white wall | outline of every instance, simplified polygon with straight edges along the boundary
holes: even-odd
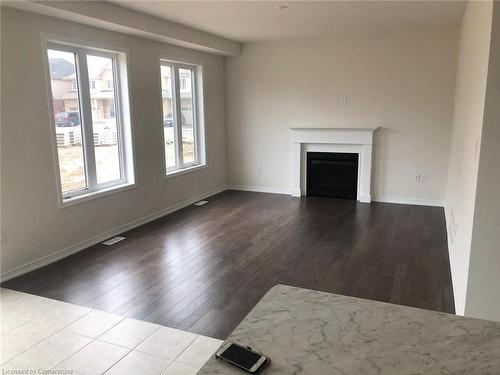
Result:
[[[1,141],[2,183],[2,234],[1,269],[3,274],[33,262],[65,249],[69,251],[96,241],[104,233],[224,186],[226,182],[224,63],[223,57],[176,47],[145,39],[125,35],[7,8],[2,8],[1,21],[1,65],[2,87],[1,119],[2,127]],[[65,208],[58,208],[55,173],[42,48],[42,32],[128,49],[132,108],[135,139],[136,188]],[[177,59],[202,63],[204,67],[207,152],[208,168],[165,180],[163,173],[163,154],[159,76],[157,65],[160,54]]]
[[[500,196],[500,63],[500,4],[496,1],[493,6],[493,22],[489,65],[480,156],[472,236],[465,310],[465,315],[486,319],[500,321]]]
[[[446,203],[446,213],[450,262],[452,275],[456,313],[464,314],[473,223],[479,155],[482,128],[490,42],[492,6],[492,2],[469,2],[465,12],[460,37],[452,134],[452,141],[450,151],[450,162]]]
[[[381,126],[375,135],[372,195],[377,199],[442,204],[445,195],[459,32],[458,28],[444,31],[408,31],[389,34],[352,36],[341,39],[325,38],[245,44],[241,55],[227,58],[226,79],[227,104],[228,184],[274,191],[288,191],[291,185],[291,149],[288,127]],[[427,174],[427,184],[415,184],[416,173]],[[347,104],[342,104],[341,97],[347,95]]]

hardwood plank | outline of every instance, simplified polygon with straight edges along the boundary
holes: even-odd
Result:
[[[125,233],[126,240],[111,247],[96,245],[62,260],[2,284],[4,287],[70,302],[219,338],[225,338],[269,289],[279,283],[453,313],[454,306],[443,208],[376,203],[364,204],[354,201],[317,197],[297,198],[281,195],[228,191],[209,198],[209,204],[198,207],[190,207]]]

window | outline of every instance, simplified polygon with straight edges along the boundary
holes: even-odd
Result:
[[[163,119],[163,125],[166,173],[171,174],[186,169],[205,164],[203,129],[201,117],[202,110],[201,75],[201,68],[200,66],[161,60],[161,84]]]
[[[61,197],[63,203],[72,200],[132,184],[133,180],[131,140],[128,112],[128,98],[120,83],[127,80],[123,76],[124,54],[64,44],[47,43],[47,55],[50,68],[50,91],[52,103],[58,162]],[[110,84],[100,84],[98,80],[102,71],[111,72],[106,79]],[[103,92],[98,88],[112,87]]]

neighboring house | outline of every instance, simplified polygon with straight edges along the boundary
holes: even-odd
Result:
[[[91,101],[92,115],[93,120],[107,120],[115,117],[113,77],[112,72],[111,59],[103,64],[88,64],[89,68],[89,81]],[[77,83],[74,65],[63,58],[49,58],[51,77],[54,113],[78,111]],[[184,125],[193,125],[191,78],[190,72],[181,71],[179,79],[181,99],[181,109]],[[172,115],[172,97],[171,90],[162,90],[163,113],[165,117]],[[171,77],[162,73],[162,87],[171,87]]]
[[[65,111],[66,109],[63,97],[65,94],[71,90],[71,84],[64,80],[64,78],[70,75],[74,74],[75,70],[73,64],[62,58],[49,58],[49,64],[51,79],[52,92],[53,100],[54,114]]]
[[[89,84],[93,127],[93,139],[95,145],[117,145],[117,134],[115,120],[114,89],[112,67],[112,60],[105,58],[97,57],[88,63]],[[63,112],[79,112],[78,103],[78,87],[74,64],[62,58],[49,58],[54,115]],[[57,143],[59,147],[77,145],[82,144],[82,133],[80,129],[68,126],[56,126]]]
[[[179,78],[181,101],[181,111],[184,125],[189,125],[193,124],[192,101],[191,77],[190,72],[182,71],[181,69]],[[163,89],[162,91],[163,115],[166,117],[171,117],[172,111],[172,95],[171,90]],[[168,88],[172,87],[171,80],[171,76],[162,71],[161,82],[162,80],[162,88]]]
[[[115,118],[114,94],[113,79],[111,60],[106,59],[105,63],[96,63],[88,64],[89,68],[89,81],[91,101],[92,115],[93,120],[103,120]],[[54,113],[78,111],[77,81],[73,64],[61,58],[49,58],[51,74],[52,92],[54,109]]]

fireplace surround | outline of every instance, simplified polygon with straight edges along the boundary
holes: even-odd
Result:
[[[307,195],[307,152],[358,153],[357,201],[371,203],[371,183],[372,161],[373,135],[377,127],[335,127],[333,128],[290,128],[292,148],[292,182],[291,195],[297,197],[303,196]]]

